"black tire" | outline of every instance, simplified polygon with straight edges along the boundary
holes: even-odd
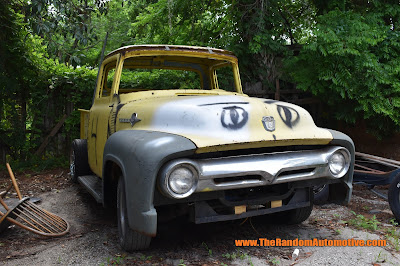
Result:
[[[283,224],[290,225],[299,224],[303,222],[308,219],[311,214],[313,209],[313,205],[314,201],[313,196],[312,189],[310,189],[310,206],[294,209],[289,210],[268,215],[266,215],[267,220],[272,223],[275,224]]]
[[[388,199],[391,210],[396,219],[399,224],[400,222],[400,174],[398,174],[393,180],[389,188],[388,193]]]
[[[309,206],[307,207],[299,208],[286,211],[263,215],[261,216],[255,217],[255,219],[261,223],[273,224],[284,225],[290,225],[299,224],[303,222],[308,219],[311,214],[313,207],[314,206]]]
[[[87,140],[83,139],[75,139],[72,143],[71,147],[70,158],[70,173],[71,179],[73,182],[77,182],[78,175],[79,176],[87,175],[91,174],[90,166],[89,165],[88,161]]]
[[[324,184],[324,185],[314,187],[313,189],[314,197],[314,204],[318,205],[322,205],[327,203],[329,198],[329,186],[328,184]]]
[[[151,241],[151,237],[142,234],[138,232],[133,230],[129,227],[126,203],[125,187],[123,178],[121,177],[118,182],[117,195],[117,210],[118,224],[119,242],[122,249],[129,252],[137,250],[147,249],[149,246]]]
[[[308,219],[311,214],[313,208],[313,204],[311,201],[311,206],[295,209],[284,212],[285,213],[283,218],[285,218],[284,223],[287,224],[291,225],[292,224],[299,224],[303,222]]]
[[[313,207],[312,205],[306,207],[289,210],[260,216],[254,217],[255,220],[260,223],[263,224],[288,225],[292,225],[299,224],[303,222],[308,219],[311,214]]]

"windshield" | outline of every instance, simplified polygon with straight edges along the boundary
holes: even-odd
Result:
[[[209,58],[184,57],[172,56],[143,56],[128,58],[124,60],[118,92],[120,94],[146,90],[193,89],[201,89],[205,90],[216,89],[222,89],[228,91],[236,91],[234,79],[232,63],[226,61]],[[114,77],[110,75],[110,83]]]

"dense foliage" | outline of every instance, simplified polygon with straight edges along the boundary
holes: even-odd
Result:
[[[84,67],[74,68],[50,58],[44,40],[39,36],[31,33],[22,12],[24,7],[15,3],[5,4],[3,1],[0,7],[1,12],[0,21],[0,40],[2,44],[0,48],[0,131],[1,138],[0,143],[3,152],[11,155],[15,158],[24,159],[32,159],[32,154],[40,145],[53,127],[64,114],[69,115],[64,128],[63,135],[59,136],[59,142],[67,140],[72,136],[76,136],[79,131],[79,113],[72,110],[77,106],[84,108],[90,108],[91,96],[95,83],[96,71]],[[64,150],[49,146],[48,151],[55,155],[63,154]]]
[[[345,5],[340,9],[336,7],[317,17],[317,22],[314,37],[308,39],[299,55],[287,60],[288,67],[287,71],[292,77],[299,88],[311,91],[333,107],[332,112],[339,119],[354,123],[358,119],[366,119],[371,130],[380,135],[389,133],[399,129],[400,121],[400,63],[400,32],[398,26],[400,11],[400,5],[386,4],[379,1],[372,1],[358,5],[354,3],[350,8]]]
[[[243,84],[261,83],[264,90],[273,90],[276,78],[295,83],[297,87],[315,94],[331,107],[330,111],[336,118],[349,122],[365,119],[378,136],[400,130],[399,66],[400,50],[399,28],[400,4],[394,1],[316,0],[293,1],[289,0],[203,0],[197,1],[175,0],[69,0],[10,0],[0,2],[0,151],[23,160],[31,157],[54,126],[65,113],[68,117],[63,128],[46,150],[45,155],[55,155],[66,154],[71,140],[79,135],[79,113],[76,108],[90,108],[102,46],[106,38],[106,53],[125,45],[155,43],[209,46],[231,50],[238,54]]]

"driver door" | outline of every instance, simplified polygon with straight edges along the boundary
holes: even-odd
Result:
[[[89,165],[95,174],[101,177],[102,175],[102,170],[104,147],[109,135],[110,128],[109,127],[109,123],[110,117],[114,103],[118,97],[115,96],[115,81],[118,57],[113,57],[103,63],[99,76],[98,84],[92,107],[90,110],[89,129],[88,140],[88,147]]]

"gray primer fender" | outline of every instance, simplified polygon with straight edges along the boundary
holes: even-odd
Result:
[[[138,130],[123,130],[115,133],[110,136],[107,141],[104,149],[103,164],[103,173],[107,161],[112,161],[119,165],[121,169],[125,183],[127,208],[129,224],[130,228],[146,235],[155,236],[157,228],[157,213],[154,207],[153,202],[154,191],[156,186],[158,170],[165,162],[171,159],[183,156],[188,156],[194,153],[196,149],[195,144],[185,137],[168,133]]]
[[[348,149],[351,155],[351,163],[349,171],[343,179],[343,183],[332,184],[333,188],[334,194],[330,193],[330,197],[332,200],[342,204],[348,204],[351,198],[352,190],[353,186],[352,185],[354,168],[355,156],[355,147],[352,139],[348,136],[338,131],[328,129],[332,135],[334,139],[329,144],[335,145],[339,145],[344,147]]]

